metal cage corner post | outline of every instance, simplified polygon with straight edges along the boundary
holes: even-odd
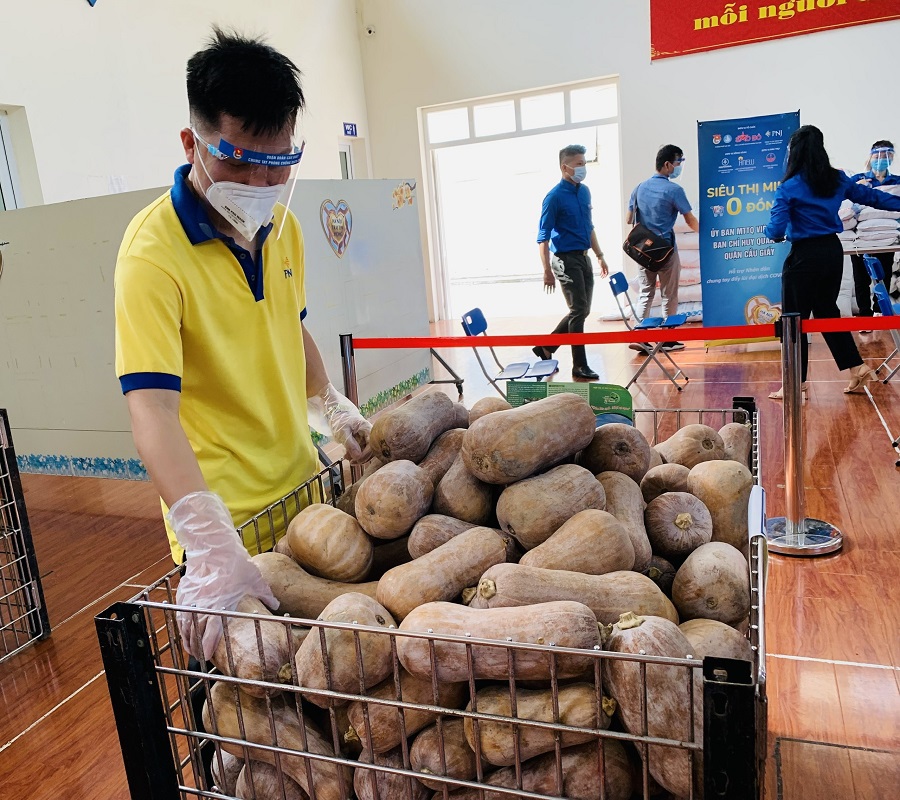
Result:
[[[35,641],[49,637],[51,630],[43,593],[15,450],[13,445],[11,429],[6,409],[0,409],[0,663]]]

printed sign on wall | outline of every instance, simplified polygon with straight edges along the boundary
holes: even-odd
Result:
[[[781,275],[783,262],[789,247],[786,243],[776,244],[765,236],[764,229],[768,222],[775,195],[784,173],[788,139],[799,126],[799,112],[785,114],[698,123],[698,141],[700,190],[700,260],[704,323],[713,326],[771,323],[781,316]]]
[[[895,0],[792,0],[774,3],[758,0],[724,3],[719,0],[682,0],[676,3],[669,0],[651,0],[651,58],[656,59],[839,28],[900,18],[900,8]]]
[[[343,256],[349,244],[352,228],[352,214],[348,203],[341,198],[336,205],[331,199],[326,199],[320,206],[320,218],[322,227],[326,237],[333,251],[339,258]]]

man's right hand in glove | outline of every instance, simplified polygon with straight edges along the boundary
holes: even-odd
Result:
[[[188,494],[173,504],[167,515],[167,519],[186,554],[186,570],[179,582],[175,599],[178,604],[203,609],[234,611],[244,594],[255,597],[275,611],[279,604],[237,534],[230,513],[221,498],[212,492],[202,491]],[[198,660],[209,661],[222,635],[223,625],[221,616],[178,611],[177,622],[185,647]]]

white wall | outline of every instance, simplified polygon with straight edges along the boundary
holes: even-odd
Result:
[[[188,121],[185,81],[186,60],[203,46],[213,22],[251,35],[264,34],[270,44],[288,55],[300,67],[309,108],[300,127],[308,142],[300,176],[306,178],[340,178],[337,144],[343,138],[342,122],[357,122],[360,137],[367,136],[366,110],[354,0],[99,0],[94,9],[84,0],[41,0],[37,2],[5,2],[0,13],[0,106],[25,107],[44,202],[51,203],[109,193],[111,177],[124,179],[125,188],[131,191],[170,184],[174,168],[184,160],[177,133]],[[364,177],[365,153],[354,153],[358,177]]]
[[[619,75],[624,194],[652,171],[655,153],[660,145],[670,141],[684,147],[688,159],[682,183],[695,204],[697,199],[696,121],[801,110],[801,121],[821,126],[834,164],[860,170],[872,140],[900,136],[900,118],[894,103],[885,99],[885,88],[896,71],[895,45],[900,33],[898,20],[649,62],[649,3],[644,0],[567,0],[562,4],[538,0],[360,0],[361,24],[375,26],[375,35],[361,40],[375,175],[422,175],[417,107],[604,76]],[[618,245],[604,240],[602,220],[594,220],[604,249]],[[540,269],[535,247],[535,270]]]

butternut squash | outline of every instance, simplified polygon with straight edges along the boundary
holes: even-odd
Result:
[[[388,571],[379,581],[376,597],[395,617],[402,620],[415,608],[425,603],[441,600],[449,601],[458,597],[466,587],[474,585],[482,574],[491,566],[506,561],[506,545],[499,535],[487,528],[473,528],[464,532],[419,558]]]
[[[709,461],[693,467],[688,477],[689,491],[705,503],[711,514],[713,528],[712,541],[728,543],[746,555],[749,549],[749,498],[754,483],[749,469],[737,461]]]
[[[695,549],[677,571],[672,590],[673,601],[683,620],[701,618],[717,620],[729,625],[737,625],[749,615],[750,606],[749,564],[738,550],[722,542],[712,542]]]
[[[597,479],[603,487],[606,497],[606,510],[614,516],[625,528],[631,539],[635,554],[634,570],[640,572],[648,567],[652,553],[644,522],[645,503],[640,488],[636,482],[622,473],[607,471],[597,475]]]
[[[716,430],[706,425],[700,424],[689,424],[678,430],[670,437],[664,441],[657,444],[656,447],[665,462],[681,464],[689,469],[702,462],[724,458],[724,443]]]
[[[434,487],[436,487],[455,461],[460,451],[465,430],[461,427],[457,427],[444,432],[435,440],[424,459],[418,465],[426,472]]]
[[[241,800],[307,800],[307,796],[296,782],[283,769],[280,776],[276,767],[261,761],[252,761],[243,765],[235,784],[234,791],[229,793],[234,795]]]
[[[351,702],[347,708],[350,727],[348,735],[357,737],[365,750],[370,744],[375,752],[383,753],[397,747],[405,737],[411,736],[435,721],[435,714],[407,707],[401,711],[397,707],[359,700]],[[426,705],[449,709],[461,709],[468,700],[468,686],[464,683],[442,682],[438,684],[436,697],[431,679],[414,676],[401,667],[399,671],[399,695],[393,675],[368,691],[367,696],[373,700],[396,700],[409,704]]]
[[[645,511],[646,531],[654,553],[670,560],[679,560],[685,558],[700,545],[708,543],[711,539],[713,530],[710,512],[700,499],[688,492],[667,492],[657,497],[649,503]]]
[[[409,554],[414,558],[418,558],[446,543],[456,536],[463,532],[479,526],[473,523],[460,520],[441,514],[430,514],[421,518],[414,527],[410,535],[408,543]],[[507,557],[507,562],[518,562],[522,554],[521,549],[515,539],[499,529],[490,528],[494,533],[500,536],[506,545]]]
[[[746,637],[735,628],[715,620],[697,618],[682,623],[679,627],[692,646],[692,654],[695,658],[702,659],[708,656],[753,661],[753,653],[750,643]]]
[[[417,463],[424,458],[435,439],[441,434],[457,425],[457,412],[451,399],[441,392],[427,392],[411,398],[408,402],[381,412],[375,419],[370,436],[370,445],[376,456],[387,462],[406,460]]]
[[[635,427],[622,423],[610,423],[598,427],[591,442],[581,453],[579,463],[593,474],[609,471],[622,472],[639,483],[650,467],[651,447],[642,433]]]
[[[650,452],[650,457],[649,468],[648,470],[661,465],[665,463],[662,458],[659,452],[655,447],[651,447]]]
[[[641,573],[648,577],[658,586],[665,596],[671,599],[671,591],[675,576],[676,570],[670,562],[659,556],[654,555],[651,559],[650,565]],[[656,616],[664,616],[657,613]]]
[[[677,624],[678,615],[674,606],[650,578],[634,571],[623,571],[597,575],[588,575],[571,571],[543,569],[519,564],[498,564],[485,572],[478,584],[477,592],[468,605],[472,608],[526,607],[550,601],[579,601],[590,608],[600,623],[611,624],[627,611],[664,617]]]
[[[231,685],[217,681],[210,686],[210,696],[204,706],[202,716],[205,731],[222,737],[248,742],[248,746],[224,742],[220,745],[222,749],[242,758],[246,755],[253,760],[275,765],[275,753],[263,747],[276,747],[333,757],[335,753],[320,731],[316,730],[309,719],[300,720],[295,700],[286,701],[279,697],[264,699],[250,697]],[[282,771],[296,782],[308,795],[314,793],[307,778],[307,761],[310,768],[316,797],[320,800],[339,800],[349,793],[353,781],[349,769],[335,763],[307,758],[302,755],[280,754]],[[237,712],[240,703],[240,718]]]
[[[356,584],[331,581],[311,575],[304,570],[291,558],[282,554],[272,552],[255,555],[252,559],[279,602],[279,613],[307,620],[315,620],[328,604],[337,597],[348,592],[362,593],[374,599],[377,587],[377,581]]]
[[[335,507],[355,518],[355,499],[361,484],[384,464],[381,460],[373,456],[366,464],[360,477],[345,490],[335,503]]]
[[[607,506],[604,489],[587,469],[573,464],[564,464],[541,474],[523,480],[506,487],[502,492],[497,502],[497,517],[501,529],[515,538],[528,551],[545,541],[569,519],[585,509],[603,510]]]
[[[211,776],[216,787],[223,793],[229,795],[235,795],[237,780],[244,765],[243,759],[219,749],[213,754],[210,768]]]
[[[634,548],[628,533],[622,525],[609,512],[593,509],[587,509],[574,515],[545,541],[526,553],[520,560],[519,564],[547,569],[566,570],[594,575],[632,569],[634,565]],[[592,478],[594,484],[600,484]]]
[[[353,517],[328,504],[317,503],[307,506],[291,521],[286,536],[293,557],[302,567],[314,575],[336,581],[356,583],[365,579],[371,569],[374,549],[371,539]]]
[[[423,632],[464,637],[469,633],[473,638],[555,645],[562,647],[591,649],[600,645],[596,617],[588,607],[579,602],[556,602],[537,604],[527,608],[474,609],[446,602],[435,602],[422,605],[412,611],[401,624],[400,631]],[[463,643],[405,637],[397,637],[397,652],[401,663],[408,672],[421,677],[431,677],[432,671],[430,645],[433,641],[438,681],[465,681],[469,679],[467,648]],[[484,645],[470,647],[475,679],[506,679],[510,678],[507,648]],[[514,655],[515,678],[526,680],[548,680],[551,673],[549,652],[538,650],[517,650]],[[579,676],[594,663],[589,656],[558,655],[556,659],[556,672],[559,679]]]
[[[752,433],[749,425],[734,422],[725,424],[718,432],[724,442],[724,459],[733,460],[749,468],[751,467],[752,441]]]
[[[355,501],[356,517],[363,529],[372,536],[379,539],[395,539],[409,533],[416,521],[429,510],[435,488],[425,471],[409,460],[395,460],[384,466],[366,480],[360,488]]]
[[[469,412],[469,426],[486,414],[501,411],[510,410],[512,407],[506,400],[499,397],[484,397],[475,402]]]
[[[455,419],[455,423],[454,427],[457,428],[467,429],[469,426],[469,411],[463,403],[459,402],[454,402]]]
[[[428,775],[444,776],[455,779],[473,781],[477,779],[477,761],[474,753],[467,742],[462,719],[445,717],[439,722],[421,731],[416,737],[410,750],[410,759],[413,770]],[[427,788],[440,792],[445,784],[437,780],[421,777],[417,779]],[[448,789],[452,790],[456,788],[453,784],[448,784]]]
[[[690,471],[687,467],[679,464],[662,464],[649,469],[640,483],[641,490],[644,501],[648,504],[662,494],[669,492],[688,492],[687,477]]]
[[[495,416],[483,417],[472,424],[465,434],[461,451],[466,468],[481,481],[494,484],[509,484],[560,463],[588,445],[593,437],[595,426],[595,417],[587,400],[572,394],[559,394],[503,412]]]
[[[409,562],[413,558],[408,549],[410,536],[387,541],[379,540],[373,550],[373,564],[368,576],[370,581],[376,581],[389,570],[395,567]]]
[[[391,674],[393,662],[390,635],[366,632],[358,633],[349,629],[319,628],[314,626],[297,651],[295,662],[298,684],[302,688],[358,693],[362,684],[367,688],[377,684]],[[396,626],[394,620],[385,608],[367,596],[351,592],[336,598],[324,609],[319,617],[321,621],[343,623],[388,629]],[[322,695],[303,693],[309,701],[322,707],[327,707],[334,702],[340,706],[346,701],[334,701]]]
[[[449,516],[479,525],[489,524],[494,515],[494,491],[493,487],[481,481],[469,472],[464,463],[462,457],[458,455],[435,489],[432,510],[436,513]]]
[[[515,694],[515,714],[513,714],[509,686],[489,686],[478,690],[474,702],[470,701],[467,710],[510,718],[560,724],[572,727],[591,729],[582,733],[560,732],[560,745],[565,748],[596,739],[592,730],[607,730],[616,705],[608,698],[598,698],[593,684],[580,682],[558,687],[558,717],[555,718],[551,689],[518,689]],[[482,758],[494,765],[507,766],[515,764],[516,754],[516,732],[512,723],[479,720],[477,738],[473,719],[465,718],[465,738],[474,755],[479,746]],[[519,725],[519,759],[525,761],[555,748],[556,732],[551,729]]]
[[[430,793],[416,778],[372,769],[362,765],[372,764],[372,757],[364,749],[358,760],[358,765],[354,771],[353,785],[357,800],[425,800]],[[403,750],[398,747],[386,753],[374,753],[375,764],[404,770]]]

